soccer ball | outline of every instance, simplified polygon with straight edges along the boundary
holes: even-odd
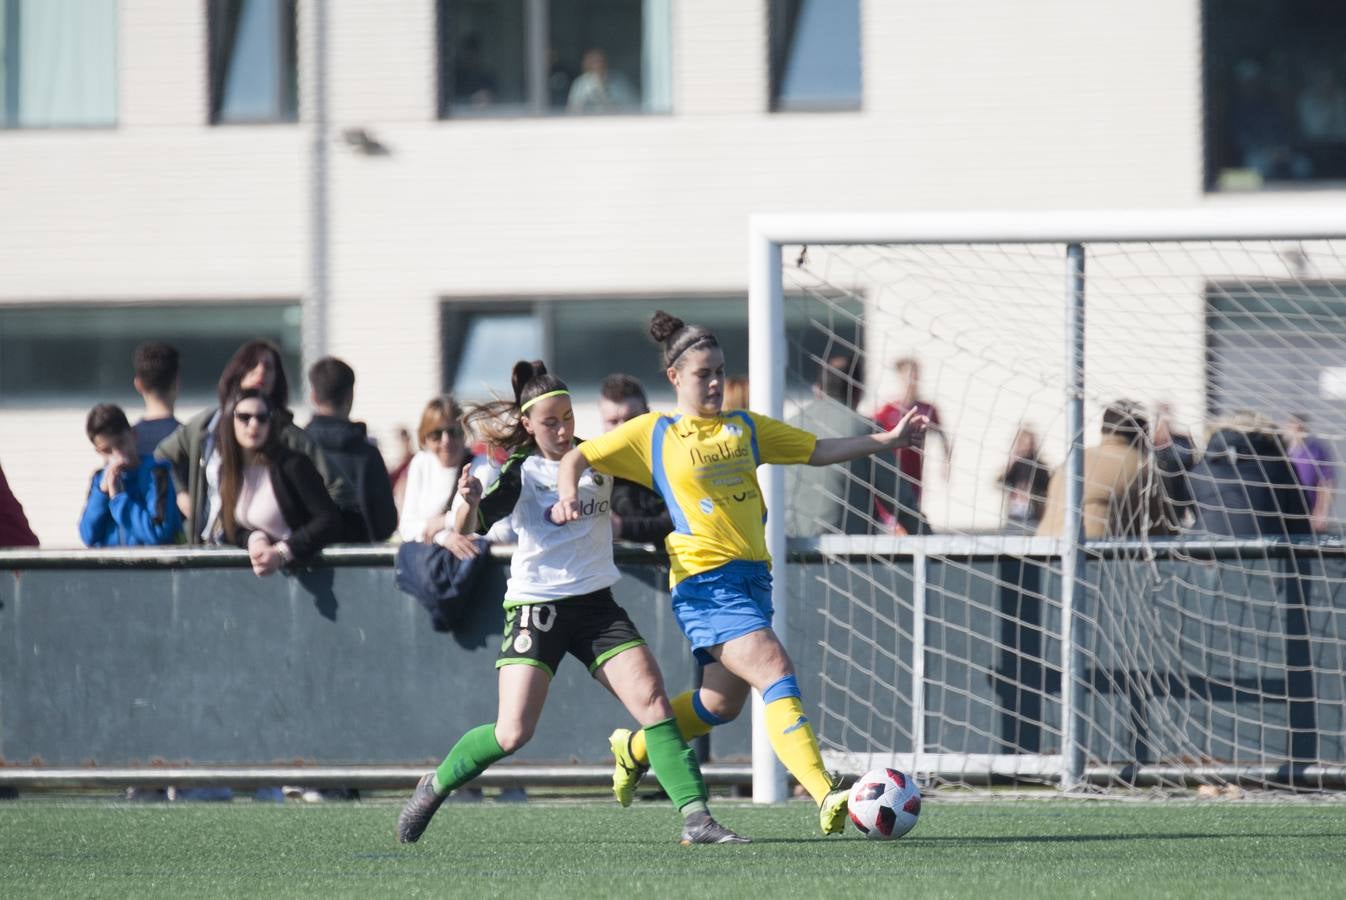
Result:
[[[915,781],[910,775],[891,768],[878,768],[868,772],[855,782],[850,791],[848,807],[850,817],[855,826],[870,839],[891,840],[899,838],[908,833],[917,823],[921,808],[921,794]]]

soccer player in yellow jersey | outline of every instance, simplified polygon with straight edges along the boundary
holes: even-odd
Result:
[[[580,516],[577,491],[581,475],[589,468],[655,488],[667,502],[675,527],[665,542],[671,561],[672,602],[676,618],[704,669],[702,686],[671,700],[682,737],[691,739],[737,717],[753,687],[764,697],[769,738],[778,758],[818,804],[823,834],[842,832],[848,795],[826,771],[815,735],[804,712],[792,662],[771,627],[772,614],[770,560],[765,544],[765,508],[756,476],[756,467],[764,463],[826,465],[907,446],[928,424],[913,409],[889,432],[827,440],[747,410],[722,413],[725,364],[723,351],[713,333],[660,311],[651,320],[650,335],[663,346],[662,359],[677,398],[677,414],[646,413],[566,453],[559,468],[554,521],[576,521]],[[642,733],[619,729],[610,738],[617,764],[613,789],[623,806],[630,804],[637,782],[649,764]]]

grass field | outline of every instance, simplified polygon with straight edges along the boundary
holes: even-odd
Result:
[[[401,802],[392,796],[354,803],[300,804],[130,804],[108,800],[23,799],[0,804],[0,896],[142,896],[503,897],[520,900],[560,897],[905,897],[999,898],[1011,897],[1346,897],[1346,802],[1101,802],[1014,800],[927,802],[917,829],[894,844],[866,841],[854,831],[828,840],[815,835],[816,813],[803,802],[767,808],[721,800],[714,806],[720,819],[756,839],[748,846],[684,848],[676,844],[676,817],[665,804],[641,803],[626,811],[599,800],[445,805],[418,846],[396,845],[392,827]]]

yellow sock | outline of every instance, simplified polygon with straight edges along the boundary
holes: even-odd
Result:
[[[831,789],[831,780],[823,762],[816,737],[804,713],[801,701],[796,697],[784,697],[766,704],[766,725],[771,744],[777,756],[785,767],[819,804]]]
[[[685,742],[709,733],[713,726],[701,718],[695,710],[693,699],[694,691],[689,691],[674,697],[671,701],[679,731]],[[634,731],[630,745],[633,758],[641,765],[649,765],[644,729]]]

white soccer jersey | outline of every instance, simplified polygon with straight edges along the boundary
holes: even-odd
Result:
[[[484,530],[501,518],[508,518],[518,540],[507,586],[504,606],[556,601],[609,587],[621,577],[613,560],[610,500],[612,477],[586,469],[579,482],[580,520],[562,525],[552,524],[547,515],[557,500],[558,461],[550,461],[539,455],[515,455],[505,462],[496,481],[486,488],[479,510],[479,527]]]

